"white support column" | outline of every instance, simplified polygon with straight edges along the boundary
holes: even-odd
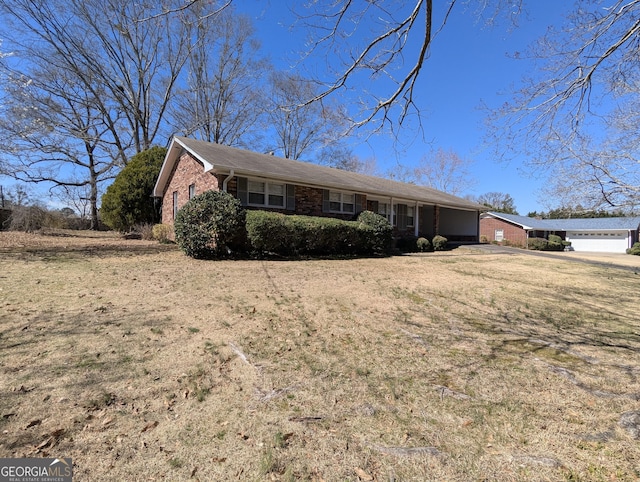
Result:
[[[390,201],[390,211],[391,209],[390,216],[390,223],[392,227],[395,225],[395,214],[393,202],[393,198],[391,196]]]
[[[416,200],[414,211],[414,236],[418,238],[419,230],[419,206],[417,201]]]

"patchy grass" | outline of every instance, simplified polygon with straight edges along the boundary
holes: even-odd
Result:
[[[208,480],[637,480],[640,475],[640,447],[619,424],[621,414],[637,409],[640,390],[640,322],[637,315],[638,276],[631,270],[522,255],[503,256],[466,250],[376,259],[289,261],[196,261],[183,256],[175,247],[120,239],[108,233],[44,236],[0,233],[0,431],[0,457],[72,456],[78,480],[196,479]]]

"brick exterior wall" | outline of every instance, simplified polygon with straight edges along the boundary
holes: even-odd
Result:
[[[174,167],[170,180],[163,194],[162,203],[162,223],[167,224],[173,224],[173,193],[177,191],[178,201],[178,209],[188,202],[189,198],[189,186],[195,183],[195,194],[197,195],[209,190],[217,190],[222,181],[217,179],[212,173],[204,172],[203,164],[198,161],[188,154],[183,153]]]
[[[220,190],[226,177],[225,175],[216,176],[209,172],[205,173],[203,164],[188,153],[183,152],[170,175],[169,182],[163,194],[162,203],[162,223],[172,225],[174,220],[174,202],[173,195],[177,192],[177,210],[189,201],[189,188],[190,184],[195,184],[195,195],[211,190]],[[353,220],[356,216],[352,214],[327,213],[323,212],[323,188],[295,185],[295,211],[284,209],[258,207],[254,208],[250,207],[246,209],[262,209],[290,214],[331,217],[346,220]],[[438,233],[438,229],[440,213],[439,206],[433,207],[421,207],[418,212],[414,213],[414,217],[419,217],[419,235],[431,238]],[[238,185],[237,176],[228,180],[227,191],[234,196],[238,198]],[[404,231],[394,227],[394,236],[413,236],[415,227],[411,226]],[[373,202],[365,197],[362,201],[366,209],[373,210]],[[505,228],[505,237],[509,236]],[[489,239],[493,239],[493,233]]]
[[[495,241],[495,231],[501,229],[503,230],[504,240],[508,241],[512,244],[518,244],[524,246],[526,246],[527,239],[525,230],[518,226],[496,218],[487,217],[480,219],[480,235],[482,239],[483,235],[490,242]]]

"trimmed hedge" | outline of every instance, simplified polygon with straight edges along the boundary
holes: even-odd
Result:
[[[547,250],[552,251],[562,251],[564,248],[563,241],[561,237],[557,235],[550,234],[548,237],[548,241]]]
[[[553,235],[549,235],[549,239],[539,238],[530,238],[528,241],[528,249],[534,250],[547,251],[560,251],[564,250],[566,243],[559,236]]]
[[[361,224],[359,227],[366,238],[367,245],[364,250],[376,253],[387,254],[391,252],[393,245],[393,229],[388,220],[382,215],[369,211],[363,211],[358,215],[357,222]]]
[[[280,213],[263,211],[247,211],[246,216],[246,227],[248,243],[253,251],[257,254],[269,253],[283,256],[368,254],[381,253],[388,244],[386,237],[387,231],[375,223],[373,227],[367,221],[343,221],[338,219],[330,218],[295,215],[285,215]]]
[[[424,252],[431,251],[432,247],[430,242],[427,238],[421,237],[419,237],[416,242],[417,247],[420,252]]]
[[[434,251],[439,251],[446,250],[448,241],[447,238],[444,237],[440,235],[436,235],[432,240],[432,244]]]
[[[187,255],[198,259],[219,258],[245,250],[244,228],[245,224],[245,211],[239,200],[227,192],[219,191],[207,191],[189,200],[178,212],[174,224],[174,229],[176,242]]]

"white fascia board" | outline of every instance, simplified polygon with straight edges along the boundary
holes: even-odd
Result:
[[[208,172],[214,169],[214,165],[204,159],[189,149],[179,140],[174,137],[171,142],[164,160],[156,183],[154,187],[152,197],[162,197],[164,193],[164,190],[169,180],[169,177],[183,149],[187,151],[204,165],[204,172]]]

